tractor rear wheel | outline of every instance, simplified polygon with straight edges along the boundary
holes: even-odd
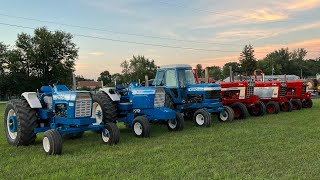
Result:
[[[210,127],[211,125],[211,115],[207,110],[203,109],[199,109],[194,113],[193,118],[193,119],[197,126],[201,126]]]
[[[278,103],[273,101],[269,101],[266,105],[266,110],[268,114],[278,114],[280,111],[280,107]]]
[[[98,92],[98,93],[93,95],[92,115],[93,118],[96,118],[96,124],[99,124],[103,122],[106,123],[114,123],[116,122],[117,114],[117,110],[116,103],[114,103],[108,95],[103,92]]]
[[[178,112],[176,112],[176,119],[174,119],[168,120],[167,125],[168,129],[171,131],[179,131],[183,130],[184,126],[184,119],[182,115]]]
[[[5,130],[6,138],[9,144],[17,146],[24,146],[29,145],[34,143],[36,138],[36,134],[34,132],[34,128],[38,127],[37,121],[36,110],[31,108],[26,100],[9,100],[6,106],[4,121]]]
[[[105,128],[101,133],[101,135],[103,143],[110,145],[117,144],[118,144],[120,140],[120,133],[119,128],[115,125],[117,124],[111,123],[107,123],[105,124]]]
[[[302,102],[303,108],[312,108],[313,104],[313,101],[310,99],[306,99]]]
[[[249,114],[247,109],[245,105],[244,104],[239,102],[236,102],[230,105],[232,106],[229,106],[233,109],[234,113],[234,119],[245,119],[247,118]]]
[[[291,112],[292,110],[292,103],[289,101],[284,101],[286,102],[282,103],[280,107],[281,111],[286,112]]]
[[[46,131],[43,136],[43,148],[46,154],[49,155],[58,155],[62,153],[62,138],[60,134],[57,130],[53,129]]]
[[[234,112],[231,107],[227,106],[224,106],[224,111],[223,111],[219,113],[218,112],[218,117],[219,121],[224,122],[226,122],[233,121],[234,117]]]
[[[250,109],[250,114],[254,116],[261,116],[265,115],[266,111],[266,105],[262,102],[260,101],[252,107]]]
[[[133,124],[133,132],[136,137],[150,137],[151,126],[150,125],[149,121],[143,116],[138,116],[134,119]]]
[[[301,110],[302,106],[302,103],[300,99],[291,99],[292,106],[292,110]]]

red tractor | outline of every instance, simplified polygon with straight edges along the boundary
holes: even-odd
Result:
[[[265,103],[266,107],[267,113],[272,114],[277,114],[280,110],[285,112],[289,112],[292,111],[292,104],[288,99],[286,96],[286,92],[287,82],[274,81],[270,81],[264,82],[264,75],[262,71],[260,70],[255,70],[254,73],[255,85],[254,90],[254,94],[259,96],[261,101]],[[256,71],[260,71],[261,73],[262,81],[258,81]]]
[[[237,119],[245,119],[248,115],[249,113],[254,116],[261,116],[265,114],[266,112],[266,107],[264,103],[260,101],[260,100],[259,96],[255,95],[254,94],[255,81],[238,81],[236,82],[224,82],[220,83],[221,85],[221,90],[222,102],[224,106],[230,106],[234,111],[234,118]]]
[[[293,108],[294,110],[304,108],[310,108],[314,105],[313,104],[311,97],[311,93],[306,91],[308,85],[306,81],[304,80],[298,80],[294,81],[287,81],[286,92],[285,97],[290,100],[293,106]]]

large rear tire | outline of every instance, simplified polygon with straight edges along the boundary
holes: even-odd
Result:
[[[273,101],[269,101],[266,105],[266,112],[269,114],[278,114],[280,111],[280,107],[278,103]]]
[[[234,113],[231,107],[227,106],[224,106],[225,110],[219,113],[218,112],[218,117],[219,121],[224,122],[228,122],[233,121],[234,117]]]
[[[94,118],[96,118],[96,123],[99,124],[103,122],[106,123],[115,123],[117,118],[117,110],[116,103],[114,103],[108,95],[103,92],[98,92],[98,93],[93,95],[93,99],[92,116]]]
[[[234,103],[230,105],[232,106],[229,106],[233,109],[234,113],[234,119],[246,119],[249,115],[249,113],[246,107],[243,103],[237,102]]]
[[[302,102],[303,108],[312,108],[313,104],[313,101],[310,99],[306,99]]]
[[[193,118],[193,120],[196,124],[198,126],[210,127],[211,125],[211,114],[207,111],[204,109],[199,109],[194,113]]]
[[[292,106],[292,110],[301,110],[302,108],[302,103],[300,99],[291,99]]]
[[[36,134],[34,132],[34,128],[38,127],[37,121],[36,110],[31,108],[26,100],[10,100],[7,104],[5,111],[4,120],[4,124],[6,137],[9,144],[17,146],[26,146],[34,143],[36,138]]]

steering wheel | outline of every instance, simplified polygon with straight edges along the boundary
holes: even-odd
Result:
[[[50,80],[48,84],[50,87],[54,87],[55,85],[59,83],[59,80],[51,79],[53,80]]]

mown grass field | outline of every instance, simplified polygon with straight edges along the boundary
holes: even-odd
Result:
[[[313,108],[289,113],[281,113],[277,115],[267,115],[263,117],[252,117],[243,121],[235,121],[231,123],[221,123],[216,120],[211,128],[199,128],[194,126],[192,122],[188,122],[183,132],[168,132],[164,125],[153,125],[151,138],[143,139],[134,138],[130,130],[121,127],[121,144],[114,146],[103,145],[98,134],[90,132],[86,133],[82,139],[72,140],[64,139],[63,156],[46,156],[42,150],[41,135],[38,137],[36,145],[25,147],[17,147],[9,146],[5,139],[3,123],[0,127],[1,134],[0,139],[0,179],[84,179],[178,179],[201,179],[205,178],[218,179],[320,179],[320,101],[315,99]],[[3,122],[4,105],[0,103],[0,118]]]

